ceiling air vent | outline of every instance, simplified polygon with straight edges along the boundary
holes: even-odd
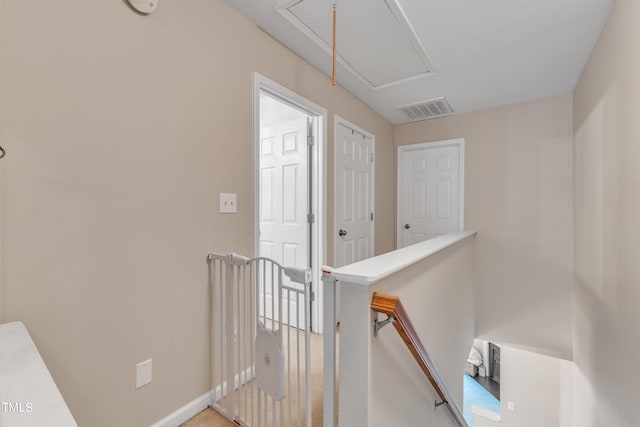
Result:
[[[395,108],[400,112],[410,121],[416,121],[441,117],[453,114],[453,110],[449,104],[445,97],[441,97],[413,104]]]

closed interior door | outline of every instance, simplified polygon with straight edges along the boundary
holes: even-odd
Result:
[[[374,222],[373,209],[373,143],[372,138],[347,127],[341,123],[337,123],[336,135],[335,190],[335,243],[335,266],[338,267],[360,261],[373,256],[373,226]]]
[[[374,141],[372,136],[350,124],[336,121],[334,186],[335,190],[334,209],[335,213],[334,236],[334,266],[339,267],[354,263],[373,256],[374,240],[374,215],[373,211],[374,183]],[[337,321],[340,322],[340,285],[337,283],[335,306]]]
[[[427,144],[420,144],[413,147],[400,147],[398,159],[398,247],[405,247],[437,236],[459,231],[461,227],[461,203],[462,191],[461,164],[463,145],[458,143],[448,144],[434,143],[432,147]]]
[[[260,134],[260,229],[259,244],[260,256],[271,258],[283,266],[310,267],[309,246],[310,242],[307,218],[309,203],[309,176],[307,136],[308,122],[305,117],[300,119],[262,128]],[[261,286],[260,293],[265,307],[260,306],[261,312],[268,318],[278,318],[278,301],[273,301],[277,296],[272,294],[271,277],[267,276],[260,281]],[[302,303],[302,298],[285,299],[282,303],[283,310],[282,317],[290,326],[304,328],[304,315],[300,316],[298,310],[309,309],[298,305]],[[290,281],[285,275],[283,284],[297,289],[303,286]]]

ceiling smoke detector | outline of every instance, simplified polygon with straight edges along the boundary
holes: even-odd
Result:
[[[396,110],[403,114],[404,117],[411,121],[416,121],[446,116],[453,114],[454,112],[452,108],[445,97],[441,97],[413,104],[397,107]]]

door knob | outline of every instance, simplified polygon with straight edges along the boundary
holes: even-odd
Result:
[[[409,225],[408,223],[404,225],[405,230],[406,229],[410,229],[411,228],[410,223]]]
[[[342,229],[340,229],[338,233],[340,237],[343,237],[347,235],[347,231]]]

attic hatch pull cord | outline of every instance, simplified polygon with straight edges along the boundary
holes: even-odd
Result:
[[[336,48],[336,31],[337,23],[336,25],[337,19],[336,21],[337,14],[336,9],[336,5],[334,2],[333,7],[333,54],[332,61],[333,59],[332,66],[332,86],[336,87],[336,61],[337,57]]]

